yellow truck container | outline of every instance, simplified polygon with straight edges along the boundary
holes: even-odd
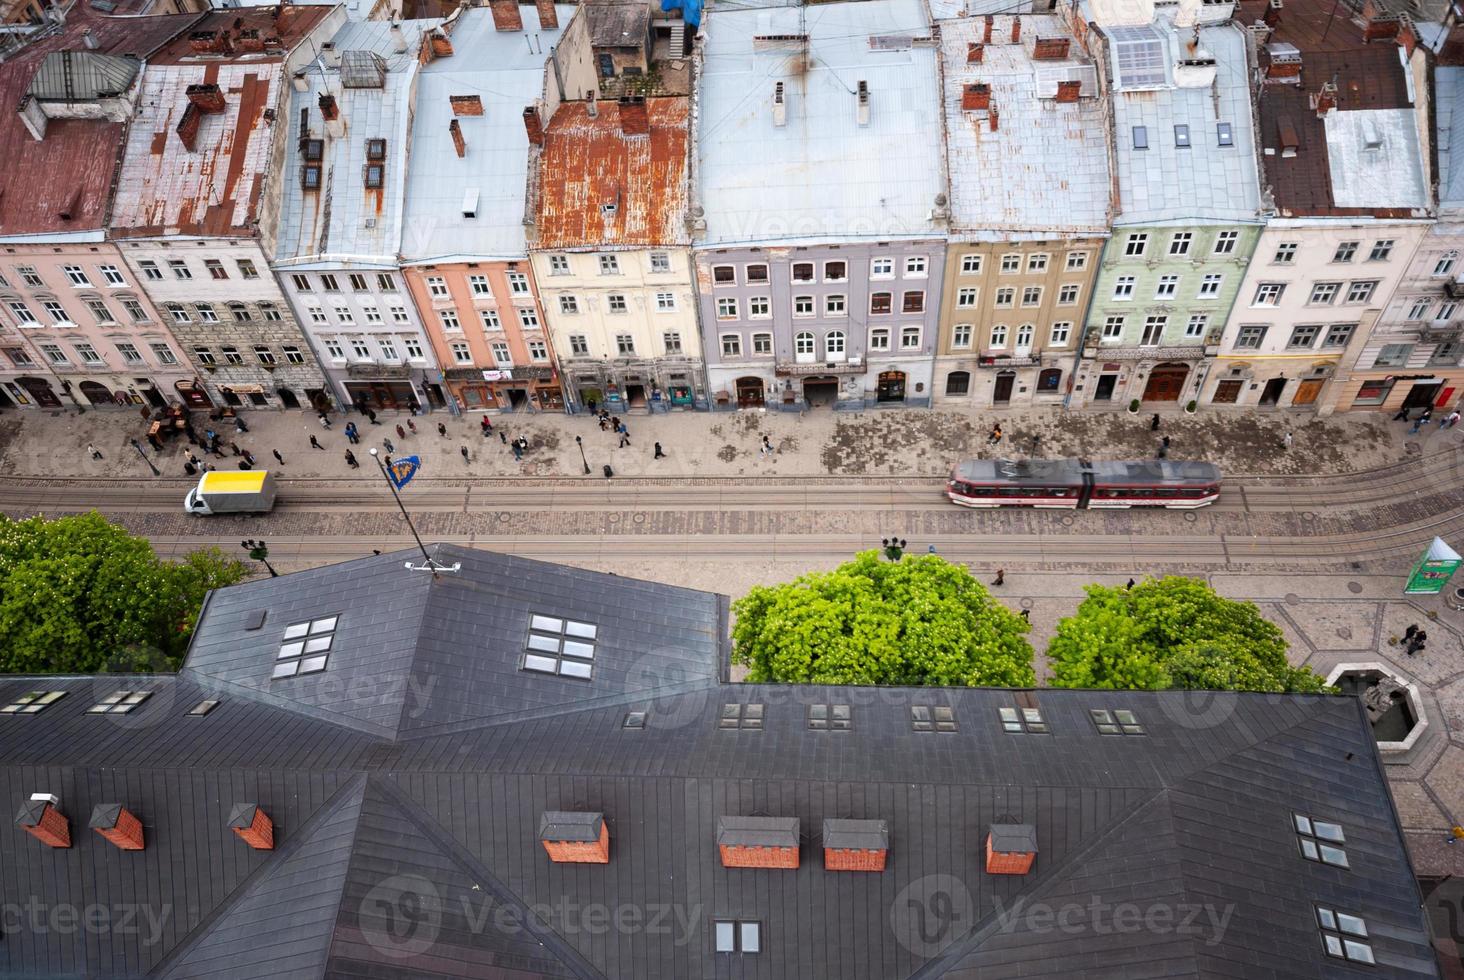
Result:
[[[209,471],[202,476],[197,487],[189,491],[185,499],[185,508],[188,513],[200,516],[231,513],[264,513],[271,510],[276,497],[276,486],[271,474],[266,471]]]

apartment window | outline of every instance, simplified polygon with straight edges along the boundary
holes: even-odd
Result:
[[[1124,709],[1111,710],[1105,709],[1090,709],[1089,713],[1099,734],[1108,736],[1123,735],[1141,736],[1145,734],[1145,730],[1138,720],[1134,712]]]
[[[1032,307],[1040,305],[1043,289],[1039,286],[1028,286],[1023,288],[1022,301],[1022,306],[1027,307]]]
[[[649,258],[651,273],[665,273],[670,271],[670,267],[669,254],[662,252],[651,252]]]
[[[993,324],[990,333],[990,347],[994,349],[1001,349],[1006,347],[1008,332],[1008,327],[1003,324]]]
[[[1205,334],[1208,323],[1208,314],[1200,313],[1190,315],[1186,326],[1184,336],[1188,339],[1201,339]]]
[[[1415,300],[1409,309],[1406,319],[1412,321],[1421,320],[1426,316],[1432,302],[1427,298]]]
[[[1168,316],[1164,315],[1151,315],[1146,318],[1139,346],[1151,347],[1160,345],[1162,341],[1164,332],[1167,327]]]
[[[37,323],[37,319],[30,309],[23,302],[17,301],[12,301],[8,304],[18,323]]]
[[[1350,304],[1355,303],[1366,303],[1371,301],[1377,284],[1376,281],[1355,281],[1350,284],[1348,290],[1345,301]]]
[[[888,351],[890,348],[890,331],[886,328],[878,328],[871,330],[868,349],[873,350]]]
[[[195,309],[200,321],[207,323],[215,323],[220,321],[211,303],[197,303]]]
[[[104,363],[104,360],[91,344],[87,343],[79,343],[74,345],[76,352],[82,363],[90,365],[99,365]]]
[[[719,286],[736,285],[736,270],[735,266],[729,265],[720,265],[712,267],[714,285]]]
[[[526,274],[518,272],[507,272],[506,277],[511,295],[528,295],[530,292],[529,282]]]
[[[378,337],[377,342],[381,352],[383,360],[387,362],[394,362],[397,358],[397,354],[394,340],[389,337]]]
[[[1049,346],[1056,347],[1065,347],[1069,342],[1072,324],[1066,321],[1059,321],[1051,324],[1049,339]]]
[[[831,317],[841,317],[846,315],[846,300],[844,295],[840,294],[831,294],[825,297],[825,315]]]
[[[378,324],[383,322],[383,318],[380,311],[375,305],[363,304],[362,310],[364,322]]]
[[[323,307],[313,306],[307,308],[312,323],[317,324],[327,324],[329,321],[326,313]]]
[[[168,265],[177,280],[190,280],[193,278],[191,270],[187,266],[185,261],[181,260],[168,260]]]
[[[956,307],[965,308],[972,308],[977,305],[979,292],[978,288],[974,287],[965,287],[958,289]]]
[[[796,282],[813,282],[815,277],[814,270],[814,263],[810,262],[798,262],[791,265],[791,281]]]
[[[769,280],[768,265],[764,264],[750,264],[745,267],[745,280],[747,284],[762,283],[767,283]]]
[[[492,296],[491,286],[486,275],[479,274],[475,274],[468,277],[471,293],[476,297]]]
[[[1018,327],[1015,340],[1015,347],[1020,351],[1029,350],[1033,340],[1035,329],[1032,324],[1023,324]]]
[[[1008,308],[1013,306],[1015,302],[1015,289],[1012,287],[1003,287],[996,290],[994,296],[994,306],[999,307]]]
[[[170,303],[165,306],[175,323],[187,323],[191,322],[191,318],[187,310],[180,304],[174,303]]]
[[[178,363],[176,355],[166,343],[151,343],[150,347],[160,364],[167,365],[174,365]]]
[[[805,295],[803,296],[795,296],[793,299],[793,315],[796,317],[805,317],[814,315],[814,297]]]
[[[719,718],[718,727],[723,729],[762,731],[766,707],[761,703],[737,704],[724,704]]]
[[[1358,963],[1375,964],[1375,958],[1370,944],[1360,941],[1369,938],[1365,922],[1361,917],[1344,913],[1328,907],[1316,906],[1316,913],[1325,952],[1332,957]]]
[[[103,301],[97,300],[89,300],[87,303],[88,308],[98,323],[103,324],[116,323],[115,319],[110,310]]]
[[[888,292],[877,292],[871,294],[870,301],[870,313],[875,315],[880,314],[888,314],[892,312],[892,294]]]
[[[354,315],[351,309],[345,306],[335,306],[334,311],[338,320],[342,324],[354,324]]]
[[[1063,284],[1060,288],[1057,304],[1061,306],[1069,306],[1074,305],[1078,302],[1080,286],[1076,284]]]
[[[927,276],[927,258],[924,256],[908,256],[905,261],[905,268],[904,275],[907,277],[923,277]]]
[[[107,286],[123,286],[127,285],[126,281],[122,273],[117,266],[110,265],[101,265],[99,269]]]
[[[122,299],[122,304],[131,319],[135,322],[145,322],[148,318],[146,311],[137,300],[129,299]]]
[[[1335,251],[1332,262],[1343,263],[1351,262],[1354,258],[1360,243],[1356,241],[1340,242]]]
[[[461,341],[451,343],[450,348],[455,362],[461,364],[469,364],[472,360],[471,352],[468,343]]]
[[[967,254],[962,257],[961,267],[960,272],[964,275],[979,274],[982,270],[982,256],[979,254]]]
[[[1437,345],[1430,359],[1430,364],[1439,365],[1453,365],[1459,361],[1461,346],[1458,342],[1448,342]]]
[[[1374,242],[1369,255],[1369,261],[1388,261],[1395,244],[1395,240],[1387,239],[1389,240],[1378,240]]]
[[[1050,256],[1045,253],[1036,253],[1028,256],[1027,263],[1027,271],[1030,273],[1041,273],[1046,271],[1048,267]]]
[[[837,261],[828,261],[824,263],[824,282],[842,282],[847,281],[847,263],[841,260]]]
[[[1047,724],[1041,714],[1040,709],[1032,707],[1017,708],[1013,707],[999,707],[999,716],[1003,730],[1008,733],[1044,734],[1049,731]]]
[[[902,312],[906,314],[916,314],[924,312],[924,303],[925,295],[923,291],[907,291],[903,293],[902,302]]]
[[[241,303],[230,303],[229,308],[233,319],[237,322],[251,322],[252,316],[246,305]]]
[[[115,345],[125,364],[139,364],[143,363],[143,357],[140,352],[134,344],[125,342],[120,342]]]
[[[1193,233],[1189,232],[1180,232],[1173,235],[1170,240],[1169,247],[1169,256],[1184,256],[1189,254],[1193,238]]]
[[[1125,316],[1110,316],[1105,319],[1101,334],[1101,341],[1106,342],[1115,342],[1121,340],[1125,329]]]
[[[228,274],[221,260],[215,259],[206,259],[204,264],[211,278],[217,280],[224,280],[229,278]]]
[[[957,324],[952,327],[951,347],[958,349],[969,349],[972,343],[973,335],[973,326],[969,324]]]
[[[231,346],[221,346],[221,351],[227,364],[234,365],[241,365],[243,362],[243,357],[235,347]]]
[[[282,350],[285,355],[286,363],[293,365],[300,365],[305,363],[305,359],[304,355],[298,347],[293,345],[282,345]]]
[[[194,348],[194,354],[196,359],[201,364],[207,366],[216,364],[216,359],[212,352],[209,348],[200,346]]]
[[[1287,345],[1291,349],[1309,349],[1314,345],[1321,328],[1316,325],[1299,325],[1294,328]]]
[[[1267,331],[1267,327],[1263,325],[1248,325],[1240,327],[1235,343],[1236,349],[1257,349],[1261,346]]]
[[[495,341],[490,346],[492,356],[495,362],[500,368],[512,367],[512,356],[508,343],[501,341]]]
[[[1073,252],[1068,254],[1066,262],[1066,267],[1067,271],[1080,271],[1085,270],[1088,262],[1088,253],[1084,252]]]
[[[245,259],[236,259],[236,265],[242,279],[249,280],[254,280],[259,278],[259,274],[255,265],[251,260]]]
[[[1147,150],[1149,146],[1146,126],[1134,126],[1132,129],[1132,145],[1134,150]]]
[[[377,273],[376,277],[378,291],[387,292],[396,292],[398,288],[394,275],[390,273]]]
[[[1341,282],[1316,282],[1313,286],[1308,302],[1312,304],[1329,304],[1333,303],[1342,286]]]
[[[1197,293],[1197,298],[1214,298],[1219,296],[1224,279],[1224,274],[1211,273],[1204,275]]]
[[[0,714],[36,714],[58,701],[66,695],[66,691],[33,691],[22,694],[13,701],[0,708]]]
[[[1436,261],[1432,275],[1438,277],[1442,277],[1450,275],[1455,264],[1457,256],[1453,253],[1447,253]]]
[[[762,297],[753,297],[748,300],[748,316],[751,318],[767,318],[771,316],[770,309],[770,301],[769,297],[764,296]]]
[[[893,269],[893,259],[885,257],[871,259],[870,274],[871,278],[880,279],[892,278],[894,274]]]
[[[277,361],[276,357],[272,350],[267,346],[261,345],[255,345],[254,350],[257,359],[261,365],[275,365]]]
[[[1389,344],[1382,347],[1378,354],[1374,363],[1377,366],[1401,366],[1405,365],[1413,349],[1413,344]]]
[[[847,704],[812,703],[807,706],[807,726],[810,731],[848,731],[852,729],[851,707]]]
[[[569,339],[570,343],[571,353],[575,356],[588,356],[589,350],[587,339],[584,335],[570,335]]]
[[[679,332],[665,332],[663,335],[663,346],[667,354],[682,354],[682,349],[681,337]]]
[[[1287,284],[1281,283],[1262,282],[1258,284],[1252,303],[1257,306],[1277,306],[1284,292]]]
[[[1136,277],[1129,275],[1116,277],[1114,288],[1113,299],[1118,300],[1124,300],[1131,299],[1134,293],[1136,282]]]
[[[598,259],[599,271],[601,275],[618,275],[620,271],[618,263],[618,258],[612,254],[599,254]]]
[[[448,309],[438,311],[438,315],[444,331],[456,332],[461,330],[461,326],[457,311]]]
[[[445,279],[441,277],[432,276],[426,278],[426,282],[430,297],[436,299],[449,298],[449,291]]]
[[[674,292],[656,292],[655,297],[657,310],[662,312],[673,311],[677,309]]]
[[[721,335],[721,343],[722,355],[725,357],[741,357],[741,339],[739,335],[733,334]]]
[[[772,335],[767,333],[755,333],[752,337],[752,353],[755,355],[771,355],[773,351]]]
[[[258,304],[260,313],[265,321],[272,322],[282,322],[282,316],[278,308],[272,302],[261,302]]]
[[[633,356],[635,352],[634,341],[632,335],[626,334],[617,334],[616,339],[618,353],[622,356]]]
[[[59,345],[53,344],[40,344],[40,349],[53,364],[63,365],[69,363],[68,359]]]
[[[1357,324],[1337,324],[1329,327],[1322,344],[1322,348],[1341,348],[1347,345]]]
[[[1444,323],[1451,319],[1454,315],[1459,305],[1455,302],[1446,300],[1441,303],[1435,317],[1435,322]]]
[[[1218,232],[1214,246],[1214,255],[1226,255],[1234,252],[1239,236],[1239,231],[1230,230]]]
[[[333,360],[345,360],[345,352],[338,338],[328,338],[323,341],[328,354]],[[467,345],[463,345],[465,350]]]
[[[291,274],[291,281],[296,292],[310,292],[314,289],[308,276],[299,274]]]
[[[1290,242],[1278,244],[1272,261],[1277,264],[1293,264],[1297,253],[1298,243]]]
[[[906,350],[919,349],[921,342],[921,329],[918,327],[904,327],[901,332],[901,349]]]
[[[48,314],[56,324],[64,324],[72,322],[64,307],[59,302],[53,301],[43,301],[43,305]]]
[[[353,292],[369,292],[367,277],[362,274],[352,273],[348,275],[348,282]]]
[[[335,274],[322,274],[320,277],[322,288],[326,291],[335,292],[339,292],[339,285]]]
[[[489,331],[497,331],[502,329],[500,317],[496,309],[481,309],[478,311],[483,329]]]
[[[26,367],[35,364],[23,348],[5,348],[4,352],[14,365],[18,367]]]
[[[1021,255],[1016,253],[1009,253],[1002,256],[1000,262],[1000,274],[1015,274],[1020,272],[1021,268]]]
[[[550,275],[567,275],[570,271],[568,255],[559,254],[554,254],[549,256]]]
[[[1125,246],[1125,255],[1128,257],[1140,257],[1144,255],[1146,250],[1149,237],[1147,233],[1137,233],[1128,235]]]
[[[1180,279],[1179,275],[1164,275],[1159,278],[1156,288],[1155,297],[1157,299],[1173,298],[1176,294]]]
[[[90,287],[91,283],[82,267],[74,265],[68,265],[63,267],[63,271],[71,285],[79,287]]]
[[[561,295],[559,298],[559,307],[562,314],[576,314],[580,313],[576,297],[572,295]]]
[[[627,312],[627,302],[624,294],[608,294],[606,298],[608,312],[613,313],[623,313]]]
[[[163,280],[163,275],[156,263],[150,260],[143,260],[138,263],[146,279],[152,281]]]

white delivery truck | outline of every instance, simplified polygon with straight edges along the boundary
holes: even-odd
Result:
[[[185,508],[188,513],[200,516],[234,513],[265,513],[272,509],[276,494],[275,482],[268,471],[211,471],[203,474],[196,488],[189,491],[185,498]]]

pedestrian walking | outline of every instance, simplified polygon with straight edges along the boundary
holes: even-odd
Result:
[[[1405,422],[1409,420],[1409,408],[1403,407],[1394,415],[1392,420],[1397,421],[1401,420]]]
[[[280,465],[284,465],[284,460],[282,454],[277,450],[271,450],[274,457]]]
[[[1419,422],[1426,424],[1432,417],[1432,407],[1425,407],[1419,418]]]
[[[324,448],[318,441],[317,437],[312,433],[309,438],[311,446],[317,449],[323,450]]]
[[[767,435],[763,435],[762,440],[762,444],[760,449],[760,453],[765,456],[771,456],[775,454],[775,450],[771,443],[769,438]]]
[[[236,442],[230,441],[229,446],[233,456],[237,457],[243,454]]]
[[[602,415],[598,420],[598,425],[601,431],[607,431],[608,422],[607,418]]]
[[[381,424],[377,419],[376,411],[368,408],[365,412],[371,425],[377,425]]]
[[[620,431],[621,421],[618,416],[611,416],[609,422],[610,420],[611,431],[618,433]]]
[[[185,475],[192,476],[197,473],[198,469],[195,463],[189,461],[185,461],[184,465]]]
[[[624,448],[630,445],[630,441],[627,433],[622,430],[619,441],[619,448]]]
[[[252,466],[255,462],[255,458],[249,450],[245,449],[241,453],[242,458]]]
[[[1161,420],[1159,413],[1154,413],[1151,419],[1150,426],[1150,431],[1156,431],[1160,428]]]
[[[516,461],[522,461],[523,449],[518,439],[515,439],[511,444],[511,449]]]
[[[665,458],[665,454],[660,443],[656,442],[654,445],[654,452],[653,459],[660,459]]]
[[[996,573],[996,577],[991,584],[994,586],[1004,586],[1004,568],[999,568]]]
[[[500,429],[499,434],[502,444],[507,445],[508,443],[506,433],[501,430]]]
[[[606,479],[609,479],[613,477],[613,469],[608,463],[603,466],[603,472]]]
[[[249,431],[248,427],[242,417],[243,416],[235,416],[235,427],[237,432],[241,434],[246,433]]]
[[[1156,453],[1156,458],[1160,460],[1167,458],[1168,449],[1166,445],[1161,444]]]
[[[1459,423],[1462,414],[1457,410],[1455,410],[1441,420],[1440,423],[1441,428],[1451,428]]]
[[[344,454],[345,460],[351,468],[359,468],[359,462],[350,449],[347,449]]]
[[[162,443],[157,436],[150,433],[147,436],[147,440],[154,450],[159,452],[163,451],[164,447]]]
[[[627,434],[628,430],[624,422],[620,422],[617,428],[617,432],[620,434]]]
[[[1030,610],[1026,609],[1019,610],[1021,616],[1025,622],[1030,623]]]
[[[1423,419],[1421,415],[1420,418],[1414,421],[1410,429],[1408,430],[1409,434],[1417,434],[1423,424]]]
[[[1035,456],[1038,452],[1041,440],[1041,436],[1038,434],[1034,434],[1031,439],[1030,455]]]
[[[238,463],[238,468],[241,470],[251,470],[253,467],[249,460],[244,459],[241,457]]]
[[[409,430],[413,435],[417,435],[417,429],[413,420],[409,418],[406,423]]]
[[[988,445],[993,446],[999,443],[1002,437],[1002,432],[1000,423],[996,423],[993,427],[988,436]]]
[[[90,454],[92,459],[97,460],[103,459],[103,453],[94,445],[89,443],[86,448]]]
[[[467,445],[461,445],[460,450],[461,454],[465,461],[465,462],[469,461],[469,451]]]
[[[383,446],[388,454],[394,453],[394,446],[389,437],[384,437],[382,441]]]
[[[1131,577],[1128,581],[1125,587],[1126,590],[1130,590],[1136,585],[1135,580]]]
[[[330,430],[331,426],[331,422],[327,414],[323,411],[319,413],[318,418],[323,428]]]
[[[591,397],[587,399],[587,409],[589,413],[593,415],[596,414],[597,408],[597,402],[595,398]]]
[[[437,425],[437,429],[440,437],[446,437],[447,433],[445,424],[440,421]]]
[[[190,450],[186,456],[187,461],[196,467],[200,465],[200,460]]]
[[[398,438],[404,441],[406,438],[406,431],[402,424],[397,424],[395,428]]]
[[[1169,448],[1171,440],[1169,436],[1166,435],[1162,437],[1161,442],[1162,446],[1167,450]]]
[[[1282,448],[1288,451],[1292,448],[1293,442],[1293,433],[1288,430],[1284,435],[1281,444]]]
[[[368,413],[368,408],[364,399],[356,401],[355,406],[359,414],[365,417]]]

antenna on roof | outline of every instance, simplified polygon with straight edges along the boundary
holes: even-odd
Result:
[[[455,563],[449,566],[435,560],[427,551],[398,493],[398,481],[388,470],[391,460],[389,455],[383,462],[376,447],[372,447],[369,452],[387,482],[416,543],[423,554],[424,562],[420,565],[415,565],[409,561],[404,564],[408,570],[421,571],[430,571],[434,579],[438,579],[441,572],[458,572],[462,563]],[[412,464],[411,469],[400,478],[404,485],[415,471],[415,459],[403,460],[403,464]]]

